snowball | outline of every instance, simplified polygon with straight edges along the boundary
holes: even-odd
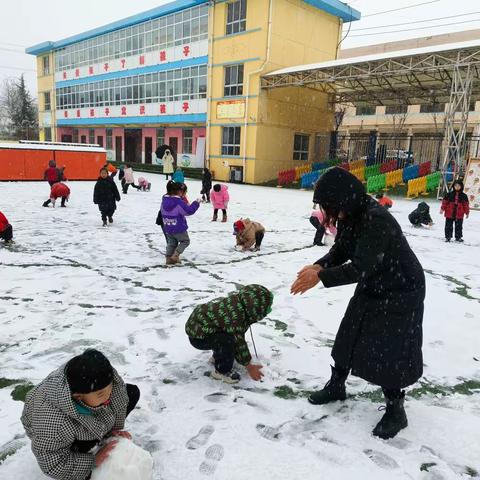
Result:
[[[117,437],[118,443],[112,451],[109,456],[101,466],[93,470],[91,480],[148,480],[152,479],[153,469],[153,461],[150,453],[141,448],[128,439]]]

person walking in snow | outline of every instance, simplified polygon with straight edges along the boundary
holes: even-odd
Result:
[[[55,183],[59,182],[63,180],[63,171],[62,171],[56,167],[56,163],[55,160],[50,160],[47,168],[44,173],[44,180],[45,180],[49,183],[50,187]]]
[[[234,223],[234,234],[236,237],[236,248],[244,252],[253,248],[253,251],[259,251],[265,234],[265,228],[260,223],[251,221],[249,218],[242,218]]]
[[[468,218],[470,210],[468,197],[464,192],[464,185],[462,181],[458,180],[453,182],[451,191],[444,196],[441,206],[441,214],[443,211],[445,218],[445,238],[446,242],[450,242],[453,234],[453,229],[455,224],[455,240],[458,242],[463,242],[463,221],[464,217]]]
[[[130,185],[134,188],[139,189],[139,187],[135,185],[135,182],[133,169],[130,164],[126,164],[125,167],[124,172],[124,176],[122,180],[123,194],[127,194]]]
[[[118,442],[112,441],[94,453],[90,451],[109,437],[123,437],[131,439],[130,432],[124,431],[125,421],[138,402],[141,393],[136,385],[126,384],[104,355],[96,350],[88,349],[48,375],[43,381],[27,394],[21,420],[27,434],[31,441],[31,448],[43,473],[51,478],[61,480],[84,480],[89,479],[94,469],[103,463]]]
[[[423,225],[429,226],[433,225],[433,221],[430,215],[430,209],[429,205],[425,202],[420,202],[415,210],[410,213],[408,217],[410,222],[414,227],[419,228]]]
[[[188,233],[188,225],[185,217],[192,215],[197,211],[200,205],[200,198],[188,205],[182,197],[182,185],[172,181],[169,188],[170,194],[163,197],[160,211],[164,224],[164,231],[166,235],[167,242],[166,253],[166,265],[174,265],[180,262],[180,256],[190,244],[190,239]]]
[[[43,207],[48,207],[51,203],[53,208],[55,206],[56,200],[61,197],[61,207],[66,207],[65,203],[69,200],[70,194],[71,192],[68,186],[61,182],[55,182],[51,187],[50,198],[43,203]]]
[[[212,175],[209,169],[204,167],[203,171],[202,182],[202,188],[201,193],[202,197],[202,201],[205,201],[206,203],[210,203],[210,192],[212,188]]]
[[[327,233],[335,238],[337,231],[336,226],[326,223],[325,215],[321,208],[315,209],[316,205],[314,203],[314,207],[309,220],[312,225],[316,230],[313,245],[318,246],[324,246],[323,239],[326,233]]]
[[[210,199],[212,203],[213,209],[213,215],[212,222],[216,222],[218,218],[218,211],[222,209],[222,221],[223,223],[227,222],[227,211],[228,205],[230,198],[227,185],[216,184],[213,186],[213,190],[210,194]]]
[[[332,351],[334,363],[330,379],[322,389],[310,395],[309,402],[318,405],[346,399],[345,381],[349,373],[382,387],[386,402],[386,412],[373,431],[374,435],[385,439],[393,437],[408,424],[404,405],[405,393],[402,389],[415,383],[423,374],[422,345],[422,327],[425,291],[425,279],[422,266],[408,244],[398,223],[390,213],[366,193],[364,186],[354,175],[340,168],[332,168],[323,175],[315,187],[314,202],[319,203],[330,219],[340,222],[335,244],[328,253],[313,265],[308,265],[301,270],[291,288],[293,294],[302,294],[314,287],[321,281],[326,288],[356,283],[356,289],[339,328]]]
[[[9,243],[12,241],[13,237],[13,228],[4,214],[0,211],[0,239],[2,239],[5,243]]]
[[[199,350],[212,350],[215,369],[210,375],[211,378],[231,384],[237,383],[240,379],[240,374],[233,369],[235,359],[241,365],[245,366],[250,377],[257,382],[263,378],[262,366],[251,363],[252,357],[244,336],[253,323],[260,321],[270,313],[273,302],[273,294],[265,287],[258,285],[249,285],[241,288],[237,291],[231,293],[226,297],[218,298],[207,303],[199,305],[195,308],[186,323],[185,330],[193,347]]]
[[[98,205],[104,227],[107,227],[107,218],[109,223],[113,223],[113,215],[116,209],[116,202],[120,201],[120,195],[117,186],[112,177],[108,175],[108,170],[104,167],[100,169],[100,175],[95,185],[93,199],[94,204]]]

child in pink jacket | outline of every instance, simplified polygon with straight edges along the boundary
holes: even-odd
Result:
[[[223,214],[222,221],[223,223],[227,222],[227,210],[229,199],[228,187],[225,185],[215,184],[212,191],[210,195],[210,199],[213,206],[214,210],[212,221],[217,221],[218,215],[218,210],[221,209]]]
[[[324,235],[327,234],[332,236],[335,238],[337,231],[336,227],[334,225],[326,223],[326,219],[323,210],[319,207],[317,211],[316,206],[314,203],[314,207],[309,220],[312,225],[316,228],[316,232],[313,244],[319,246],[324,246],[323,239]]]

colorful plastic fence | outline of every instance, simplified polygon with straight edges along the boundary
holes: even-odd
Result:
[[[307,165],[305,166],[296,167],[295,170],[295,181],[299,181],[301,178],[301,176],[307,173],[310,173],[312,170],[310,165]]]
[[[428,175],[427,176],[427,183],[426,188],[427,192],[429,192],[437,190],[439,186],[441,179],[441,172],[434,172]]]
[[[385,173],[393,171],[397,169],[397,160],[395,159],[381,164],[380,165],[380,173]]]
[[[278,185],[286,185],[294,182],[295,181],[296,173],[295,169],[290,169],[288,170],[280,171],[278,174]]]
[[[393,171],[386,173],[386,188],[393,187],[403,182],[403,169],[398,169]]]
[[[377,165],[373,165],[365,167],[365,178],[368,180],[370,177],[377,176],[381,174],[380,169],[380,164],[375,164]]]
[[[419,170],[419,175],[420,177],[429,175],[431,172],[431,162],[429,161],[421,164],[420,163]]]
[[[365,160],[361,160],[361,159],[359,160],[352,161],[349,163],[349,167],[350,171],[359,169],[365,167]]]
[[[364,182],[365,180],[365,167],[359,167],[361,168],[351,169],[350,172],[351,173],[357,177],[360,181]]]
[[[419,165],[413,165],[403,169],[403,182],[406,183],[410,180],[415,179],[419,177],[420,167]]]
[[[381,175],[370,176],[367,180],[367,192],[370,193],[376,192],[378,191],[386,188],[386,174],[379,174]],[[367,170],[367,166],[365,170]]]
[[[426,190],[427,182],[427,177],[425,176],[409,180],[408,183],[407,193],[407,197],[417,196],[422,193],[427,191]]]

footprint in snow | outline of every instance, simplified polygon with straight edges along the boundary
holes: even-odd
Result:
[[[406,439],[399,437],[394,437],[396,438],[389,440],[389,445],[399,449],[403,450],[409,447],[412,443],[412,442]]]
[[[218,444],[214,444],[207,448],[205,455],[205,460],[200,464],[199,468],[199,472],[203,475],[213,475],[217,467],[219,461],[223,459],[224,455],[224,448]]]
[[[227,399],[228,397],[228,395],[224,393],[220,392],[216,392],[205,396],[204,399],[210,402],[215,403],[219,403]]]
[[[279,441],[281,433],[279,428],[267,426],[262,424],[256,424],[256,429],[262,437],[268,440],[273,441]]]
[[[204,425],[199,431],[196,435],[188,440],[186,444],[186,448],[191,450],[195,450],[206,444],[214,431],[214,427],[211,425]]]
[[[394,459],[383,453],[378,451],[368,449],[363,451],[372,461],[374,463],[379,467],[388,470],[392,470],[400,467]]]

